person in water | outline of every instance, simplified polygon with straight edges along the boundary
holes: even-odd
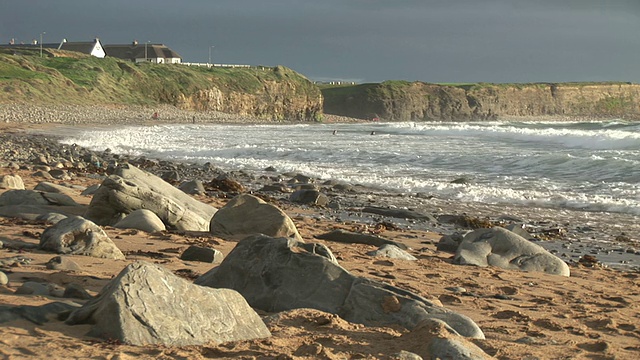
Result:
[[[376,135],[376,132],[374,131],[372,131],[370,135]]]
[[[333,130],[333,135],[337,135],[337,130]]]

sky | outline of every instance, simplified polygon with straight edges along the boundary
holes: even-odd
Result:
[[[58,43],[65,37],[69,41],[89,41],[97,37],[105,44],[124,44],[132,41],[162,43],[179,53],[185,62],[207,62],[210,52],[214,63],[287,66],[316,81],[354,81],[359,83],[398,80],[450,83],[488,82],[505,83],[589,81],[619,81],[640,82],[640,0],[268,0],[0,0],[0,43],[8,43],[13,37],[18,42],[29,42],[43,34],[44,43]]]

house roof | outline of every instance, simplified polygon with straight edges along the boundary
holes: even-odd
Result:
[[[62,50],[79,52],[87,54],[91,54],[95,46],[96,42],[64,42],[60,48]],[[58,48],[61,44],[56,44],[54,48]],[[45,47],[45,44],[42,46]]]
[[[145,44],[125,44],[123,45],[103,45],[103,48],[107,56],[109,56],[124,59],[141,59],[145,58]],[[163,44],[146,44],[146,58],[181,58],[180,55]]]

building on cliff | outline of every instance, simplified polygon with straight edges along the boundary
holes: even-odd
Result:
[[[98,38],[96,38],[92,41],[86,42],[70,42],[64,39],[59,43],[44,43],[40,44],[37,40],[33,40],[30,44],[16,44],[12,41],[8,44],[0,45],[0,48],[6,48],[19,50],[20,49],[51,49],[69,51],[77,52],[93,56],[100,58],[104,58],[106,54],[103,46]]]
[[[147,42],[143,44],[139,44],[136,40],[130,44],[116,45],[105,45],[104,47],[107,56],[127,60],[138,63],[143,62],[148,62],[160,64],[174,64],[183,62],[181,56],[177,53],[163,44],[152,44]]]

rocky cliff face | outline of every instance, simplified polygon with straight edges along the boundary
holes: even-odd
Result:
[[[199,90],[191,96],[181,95],[176,105],[183,109],[206,111],[210,110],[246,116],[279,120],[285,119],[302,121],[319,120],[322,113],[322,96],[319,90],[313,91],[300,91],[295,83],[285,82],[265,82],[260,90],[255,93],[248,93],[231,90],[225,91],[216,86],[212,86],[206,89]]]
[[[640,84],[614,83],[514,84],[481,84],[450,86],[417,82],[413,83],[394,81],[377,84],[366,84],[354,86],[350,88],[332,88],[324,89],[325,102],[324,109],[325,113],[368,119],[376,117],[391,121],[409,121],[432,120],[451,121],[480,120],[529,116],[549,116],[640,119]]]

